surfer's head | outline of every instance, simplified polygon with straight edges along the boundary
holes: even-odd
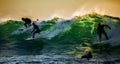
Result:
[[[23,20],[26,18],[21,18]]]
[[[99,25],[101,25],[100,21],[98,24]]]

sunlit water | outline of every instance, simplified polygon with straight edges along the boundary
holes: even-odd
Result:
[[[72,64],[77,63],[75,64],[89,62],[89,63],[92,62],[93,64],[98,62],[97,60],[92,59],[92,61],[86,61],[88,60],[82,61],[80,58],[81,55],[80,54],[86,49],[81,50],[80,45],[81,47],[80,43],[83,43],[88,42],[87,45],[89,42],[89,38],[91,42],[92,38],[89,37],[94,37],[96,40],[96,35],[94,35],[94,33],[96,29],[96,24],[91,19],[90,21],[84,20],[74,23],[73,24],[73,20],[61,20],[63,21],[59,21],[54,25],[48,29],[44,31],[42,31],[40,35],[37,35],[37,38],[33,40],[26,40],[24,39],[28,38],[32,36],[23,36],[27,34],[25,33],[32,29],[32,27],[29,28],[24,31],[25,32],[20,33],[16,31],[16,30],[11,33],[11,35],[16,35],[16,37],[15,39],[4,37],[4,40],[1,36],[0,39],[0,57],[1,55],[0,61],[5,62],[11,62],[11,64],[16,64],[14,63],[20,62],[22,64],[26,63],[26,64],[31,62],[35,63],[39,63],[38,64],[42,62],[44,64],[51,64],[49,63],[56,64]],[[116,38],[116,36],[114,36],[119,34],[119,26],[116,28],[111,29],[113,30],[108,31],[109,36]],[[62,37],[61,40],[57,39],[59,40],[54,39],[53,42],[51,41],[50,40],[60,34],[65,32],[69,34],[63,34],[66,35]],[[100,59],[107,59],[107,61],[111,59],[108,57],[112,57],[112,56],[109,55],[107,58],[105,58],[106,56],[107,55],[102,55],[105,57],[100,57],[100,58],[99,61],[102,62]],[[38,26],[44,26],[44,23],[38,22],[40,23],[37,23]],[[118,45],[119,37],[117,40],[115,39],[113,39],[117,41]],[[4,56],[13,56],[11,57],[2,57]],[[112,60],[110,60],[114,62],[116,59]],[[116,32],[116,34],[115,35],[112,33]],[[114,58],[116,58],[119,56],[115,56]],[[98,57],[94,58],[96,59],[97,58],[98,60]],[[108,25],[110,25],[109,22]],[[69,38],[70,36],[72,38]],[[112,40],[112,39],[113,38],[109,39]],[[8,29],[7,27],[6,30]],[[71,31],[69,30],[72,29]],[[67,40],[67,45],[66,43]],[[25,60],[26,59],[27,59],[29,60]],[[114,25],[113,27],[115,27]],[[60,36],[62,36],[61,34]],[[68,35],[69,37],[67,37]],[[74,24],[76,25],[73,25]],[[87,40],[84,40],[85,39]],[[77,55],[78,54],[80,55]],[[29,56],[29,59],[28,58]],[[65,60],[62,60],[63,59]]]

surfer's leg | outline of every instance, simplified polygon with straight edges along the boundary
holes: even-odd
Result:
[[[27,23],[26,23],[24,25],[27,29]]]
[[[100,31],[98,34],[99,38],[99,41],[101,41],[102,33]]]
[[[108,41],[108,39],[109,39],[105,31],[103,31],[103,33]]]
[[[33,32],[33,39],[35,35],[35,32]]]
[[[40,31],[37,31],[38,34],[40,34]]]
[[[28,23],[29,26],[31,26],[31,23]]]
[[[39,33],[36,31],[34,32],[33,33],[33,38],[34,38],[36,33]]]

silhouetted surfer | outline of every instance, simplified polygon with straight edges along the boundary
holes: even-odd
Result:
[[[105,26],[109,28],[110,30],[111,28],[107,25],[103,25],[100,23],[98,23],[97,32],[97,33],[99,37],[100,42],[101,40],[102,34],[104,34],[107,40],[109,39],[104,29]]]
[[[89,60],[90,59],[93,57],[92,52],[90,52],[87,54],[82,56],[81,58],[85,58]]]
[[[33,25],[33,32],[32,30],[33,34],[33,39],[36,33],[40,33],[40,29],[39,28],[35,23],[31,24]]]
[[[31,19],[27,18],[22,18],[22,19],[25,23],[24,24],[26,28],[30,26],[31,26],[31,21],[32,23]]]

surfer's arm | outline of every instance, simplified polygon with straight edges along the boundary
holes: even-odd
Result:
[[[109,28],[110,29],[112,28],[107,25],[103,25]]]

